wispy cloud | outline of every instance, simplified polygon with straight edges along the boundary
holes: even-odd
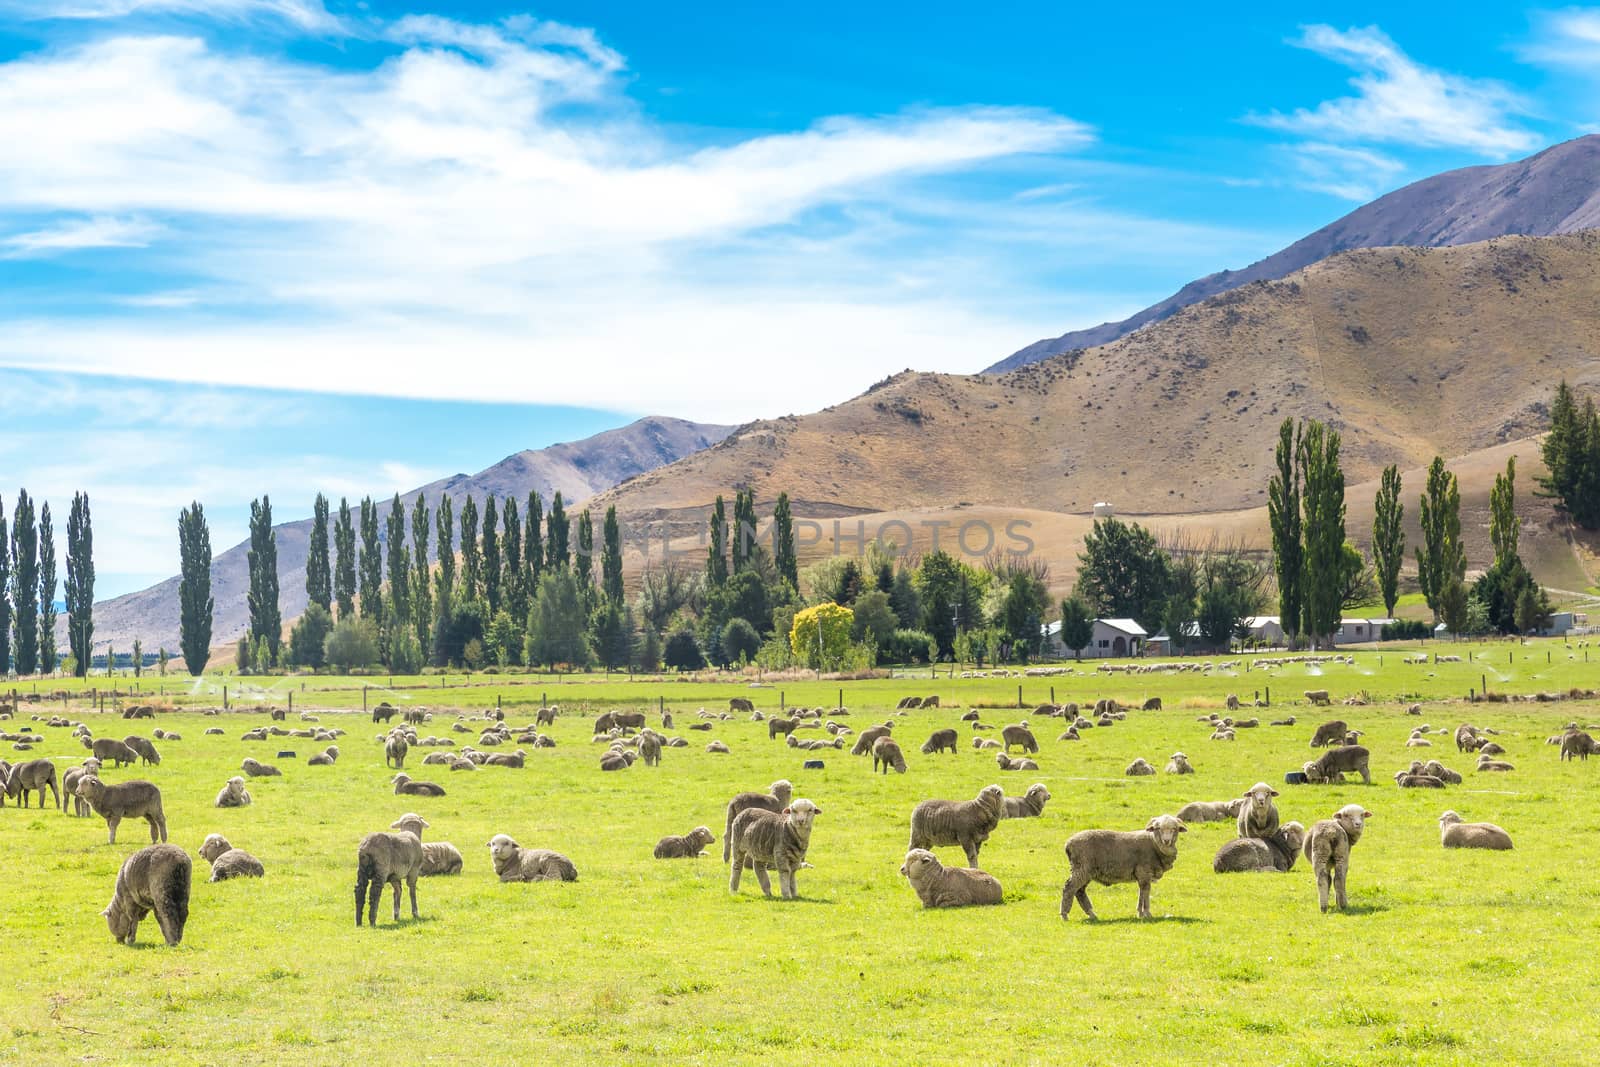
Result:
[[[254,20],[265,19],[282,20],[303,30],[324,31],[336,29],[341,24],[318,0],[0,0],[0,11],[34,19],[83,20],[120,19],[143,14],[158,15],[201,16],[214,19]]]
[[[1518,50],[1520,57],[1529,62],[1549,67],[1566,68],[1591,77],[1600,76],[1600,9],[1571,8],[1563,11],[1547,12],[1535,16],[1535,35],[1533,40]]]
[[[145,247],[161,231],[158,226],[142,220],[97,217],[84,219],[71,219],[49,227],[0,238],[1,253],[10,258],[43,255],[88,249]]]
[[[1384,192],[1393,179],[1405,171],[1405,165],[1400,161],[1368,149],[1352,148],[1314,142],[1295,146],[1290,150],[1295,160],[1300,186],[1355,202],[1365,202]]]
[[[1540,139],[1516,120],[1530,110],[1527,101],[1499,82],[1471,78],[1430,68],[1413,60],[1376,26],[1341,31],[1326,25],[1312,25],[1292,43],[1356,71],[1350,82],[1356,94],[1325,101],[1313,108],[1253,115],[1247,120],[1260,125],[1328,140],[1470,150],[1494,159],[1534,148]]]

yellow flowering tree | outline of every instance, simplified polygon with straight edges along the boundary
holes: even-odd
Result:
[[[841,663],[849,652],[854,613],[850,609],[831,602],[826,602],[796,613],[789,637],[792,652],[812,669],[821,670],[826,666]]]

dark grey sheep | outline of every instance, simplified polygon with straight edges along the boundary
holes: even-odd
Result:
[[[161,757],[152,742],[148,739],[138,735],[131,735],[124,738],[124,744],[137,753],[146,765],[160,765]]]
[[[947,728],[934,731],[923,745],[921,750],[923,754],[933,754],[947,750],[953,754],[957,751],[958,732],[954,729]]]
[[[1310,743],[1311,747],[1322,747],[1340,744],[1348,732],[1348,724],[1341,720],[1333,720],[1322,724],[1316,730]]]
[[[1021,747],[1027,754],[1037,754],[1039,746],[1027,722],[1005,726],[1000,733],[1004,751],[1009,753],[1013,746]]]
[[[905,774],[907,767],[902,751],[892,737],[885,736],[877,739],[872,747],[873,770],[877,772],[880,768],[885,775],[891,767],[898,773]]]
[[[135,944],[138,924],[154,910],[167,946],[175,946],[181,942],[189,911],[192,861],[180,847],[166,844],[154,844],[139,850],[126,859],[119,870],[112,899],[102,913],[115,940],[130,946]]]
[[[143,817],[149,823],[152,843],[167,841],[167,827],[159,788],[149,781],[135,780],[108,786],[94,775],[86,775],[78,782],[78,794],[87,800],[96,813],[107,819],[109,843],[114,844],[117,827],[123,818]]]
[[[20,799],[21,806],[28,807],[31,793],[36,791],[41,809],[45,806],[45,795],[47,788],[53,796],[53,807],[64,810],[62,796],[58,785],[56,768],[51,760],[40,758],[20,762],[10,768],[5,780],[4,795],[13,799]]]
[[[1329,783],[1337,781],[1339,775],[1349,772],[1360,774],[1365,785],[1371,783],[1369,764],[1370,752],[1362,745],[1344,745],[1330,750],[1317,760],[1308,762],[1303,768],[1307,781],[1313,783]]]
[[[369,925],[375,926],[378,905],[385,885],[393,885],[393,907],[394,921],[400,921],[401,883],[405,883],[409,891],[413,919],[419,918],[416,884],[421,873],[423,854],[421,843],[416,834],[408,831],[391,832],[375,831],[363,837],[358,848],[358,867],[355,888],[356,926],[362,926],[363,907],[365,903]]]
[[[1289,822],[1268,838],[1240,837],[1224,843],[1215,855],[1213,867],[1216,873],[1230,873],[1260,871],[1289,872],[1293,867],[1303,846],[1306,834],[1305,828],[1299,822]]]

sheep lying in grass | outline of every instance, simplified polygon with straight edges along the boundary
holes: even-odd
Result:
[[[1075,726],[1069,726],[1057,739],[1058,742],[1069,741],[1075,742],[1080,740],[1080,736]]]
[[[1039,770],[1038,765],[1035,761],[1025,758],[1012,758],[1002,751],[996,753],[997,763],[1001,771],[1018,771]]]
[[[1141,757],[1135,759],[1124,771],[1125,776],[1149,776],[1157,774],[1155,768]]]
[[[143,817],[149,823],[152,843],[167,841],[167,826],[162,806],[161,791],[153,783],[139,779],[107,786],[95,775],[86,775],[78,782],[78,795],[87,800],[95,812],[107,820],[109,843],[114,844],[117,827],[124,818]]]
[[[1004,799],[1003,819],[1039,817],[1046,803],[1050,798],[1050,793],[1042,783],[1036,783],[1021,797],[1008,797]]]
[[[998,750],[1001,746],[1000,742],[995,739],[989,738],[973,737],[972,746],[975,750]]]
[[[236,776],[227,781],[214,802],[214,806],[218,808],[230,808],[247,806],[252,803],[252,798],[246,787],[245,778]]]
[[[706,826],[698,826],[685,835],[669,835],[660,839],[654,848],[653,857],[659,859],[694,858],[704,854],[704,850],[714,839],[714,835]]]
[[[737,794],[728,803],[726,813],[723,862],[729,862],[731,848],[730,840],[733,822],[741,812],[754,808],[776,813],[788,806],[792,795],[792,786],[789,781],[780,779],[772,784],[768,793],[750,791]]]
[[[947,728],[934,731],[921,748],[922,754],[933,754],[947,750],[953,754],[957,751],[958,732],[954,729]]]
[[[209,882],[216,882],[238,877],[264,877],[264,868],[261,862],[247,852],[234,848],[222,835],[213,833],[207,836],[198,852],[212,867]]]
[[[1461,774],[1446,767],[1437,760],[1428,760],[1423,766],[1421,772],[1426,775],[1438,778],[1443,782],[1450,785],[1458,785],[1462,783],[1463,779]]]
[[[407,774],[401,773],[394,776],[392,781],[395,786],[395,795],[405,795],[435,797],[442,797],[446,795],[446,791],[440,786],[434,783],[423,781],[414,781]]]
[[[423,877],[459,874],[463,867],[463,857],[455,846],[446,842],[422,842],[423,860],[419,875]],[[417,813],[406,813],[390,825],[392,830],[411,832],[421,841],[422,832],[431,825]]]
[[[339,756],[339,748],[334,745],[330,745],[321,753],[316,754],[309,758],[307,762],[308,766],[332,766]]]
[[[805,860],[815,817],[821,814],[821,809],[808,799],[798,798],[778,814],[755,808],[747,809],[735,819],[730,836],[730,892],[737,892],[746,860],[750,862],[764,895],[771,896],[767,867],[775,868],[779,874],[780,892],[784,899],[797,899],[796,873]]]
[[[1143,830],[1134,832],[1094,829],[1077,832],[1064,845],[1071,871],[1062,891],[1060,913],[1063,920],[1069,917],[1072,904],[1075,900],[1090,920],[1097,919],[1086,889],[1091,882],[1107,885],[1135,882],[1139,885],[1138,918],[1150,918],[1150,886],[1172,868],[1177,857],[1177,835],[1187,831],[1182,821],[1171,815],[1160,815],[1150,821]]]
[[[1004,791],[998,784],[985,787],[972,801],[958,801],[931,799],[920,802],[912,811],[909,849],[929,849],[940,846],[959,846],[964,850],[969,866],[976,866],[981,847],[1001,820],[1004,809]]]
[[[1246,801],[1241,798],[1224,801],[1201,801],[1188,803],[1177,811],[1177,817],[1186,824],[1219,821],[1228,821],[1236,818]]]
[[[1002,887],[996,878],[976,868],[944,867],[933,853],[924,849],[913,849],[908,852],[899,873],[907,879],[925,908],[943,908],[1000,904],[1002,900]]]
[[[1496,760],[1487,755],[1481,755],[1475,769],[1480,772],[1508,772],[1515,769],[1513,764],[1505,761]]]
[[[1280,794],[1264,782],[1257,782],[1241,798],[1241,807],[1235,816],[1239,838],[1265,839],[1272,837],[1279,831],[1279,814],[1273,800]]]
[[[1182,775],[1195,773],[1194,769],[1183,752],[1176,752],[1170,759],[1164,770],[1166,774]]]
[[[281,776],[281,772],[274,766],[261,763],[254,759],[247,757],[242,761],[241,768],[249,777],[258,777]]]
[[[409,891],[413,919],[419,918],[416,887],[423,862],[422,845],[415,833],[407,831],[392,832],[376,831],[363,836],[358,849],[358,865],[355,889],[355,917],[358,928],[362,925],[363,907],[365,903],[369,925],[375,926],[378,905],[385,885],[393,885],[393,921],[400,921],[400,898],[402,881]]]
[[[723,742],[719,740],[714,740],[707,744],[705,751],[711,754],[729,754],[731,749]]]
[[[496,874],[502,882],[578,881],[578,873],[574,864],[565,856],[552,850],[523,848],[506,834],[496,834],[488,844]]]
[[[1306,833],[1305,828],[1298,822],[1289,822],[1268,838],[1248,837],[1235,838],[1223,844],[1215,855],[1213,865],[1215,873],[1229,873],[1263,871],[1288,872],[1292,869],[1304,844]]]
[[[1320,910],[1325,913],[1328,909],[1329,887],[1333,887],[1338,910],[1347,909],[1346,879],[1351,848],[1357,844],[1364,831],[1364,820],[1373,816],[1356,803],[1340,808],[1330,819],[1320,820],[1313,825],[1303,845],[1303,852],[1313,866],[1318,888]]]
[[[130,946],[135,944],[138,924],[153,910],[167,946],[175,946],[181,942],[188,915],[192,869],[192,860],[180,847],[166,844],[153,844],[137,851],[125,860],[118,873],[111,901],[102,913],[115,940]]]
[[[1442,846],[1446,848],[1465,848],[1495,850],[1513,850],[1513,844],[1509,834],[1499,826],[1489,823],[1465,823],[1454,810],[1443,812],[1439,818]]]

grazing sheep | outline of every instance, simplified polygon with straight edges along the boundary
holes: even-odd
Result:
[[[1481,747],[1486,742],[1479,734],[1477,729],[1474,725],[1464,723],[1458,726],[1454,734],[1454,739],[1459,752],[1474,751]]]
[[[921,707],[924,709],[935,709],[940,707],[940,697],[936,695],[932,695],[924,698]]]
[[[123,743],[139,755],[146,765],[160,765],[161,757],[153,744],[150,740],[139,735],[130,735],[125,737]]]
[[[113,762],[119,767],[137,762],[140,756],[124,742],[111,738],[93,739],[91,750],[94,757],[104,762]]]
[[[1579,730],[1570,730],[1561,735],[1560,746],[1560,760],[1568,760],[1576,757],[1585,762],[1590,754],[1600,754],[1600,748],[1589,733]]]
[[[1155,768],[1140,756],[1128,765],[1124,772],[1125,776],[1149,776],[1157,774]]]
[[[1234,711],[1239,710],[1240,706],[1239,697],[1235,694],[1228,694],[1225,701],[1226,710]]]
[[[1001,820],[1004,809],[1004,791],[1000,785],[990,785],[981,790],[972,801],[957,801],[935,799],[925,800],[916,805],[911,816],[910,849],[944,846],[959,846],[964,850],[969,866],[976,866],[981,847]]]
[[[260,777],[281,776],[281,772],[274,766],[261,763],[254,759],[247,757],[242,761],[241,768],[249,777]]]
[[[809,799],[799,798],[777,814],[758,808],[747,809],[735,819],[730,835],[730,892],[738,892],[743,868],[748,858],[765,897],[771,896],[767,867],[775,868],[779,874],[780,892],[784,899],[797,899],[796,873],[805,860],[815,817],[823,811]]]
[[[1345,737],[1349,729],[1348,725],[1342,720],[1334,720],[1324,723],[1317,728],[1310,743],[1310,747],[1316,748],[1339,744]]]
[[[378,905],[385,885],[393,885],[393,913],[395,922],[400,921],[400,899],[402,881],[408,887],[413,919],[419,918],[416,889],[423,862],[423,852],[420,840],[415,833],[408,831],[391,832],[376,831],[363,836],[358,848],[358,866],[355,887],[355,917],[358,928],[362,925],[363,906],[365,902],[369,926],[375,926]]]
[[[1513,850],[1513,844],[1509,834],[1498,825],[1487,823],[1465,823],[1454,810],[1443,812],[1439,818],[1442,846],[1446,848],[1465,848],[1495,850]]]
[[[665,836],[658,841],[652,853],[655,859],[695,858],[703,855],[705,847],[715,840],[713,833],[706,826],[698,826],[683,836],[673,835]]]
[[[175,946],[181,942],[188,915],[192,869],[192,861],[182,848],[166,844],[154,844],[139,850],[126,859],[119,870],[112,899],[102,913],[115,940],[130,946],[134,944],[139,923],[153,911],[168,946]]]
[[[1002,815],[1002,819],[1039,817],[1046,803],[1050,798],[1050,793],[1042,783],[1036,783],[1021,797],[1005,797]]]
[[[1074,899],[1090,920],[1097,919],[1086,890],[1091,881],[1107,886],[1135,881],[1139,886],[1138,918],[1150,918],[1150,886],[1172,868],[1177,857],[1177,834],[1188,831],[1180,819],[1171,815],[1160,815],[1151,820],[1142,831],[1130,832],[1096,829],[1080,831],[1068,839],[1065,848],[1071,871],[1062,891],[1060,913],[1063,920],[1068,919]]]
[[[399,711],[384,701],[378,705],[373,709],[371,719],[372,723],[385,723],[392,719]]]
[[[1488,756],[1481,756],[1475,768],[1480,772],[1506,772],[1514,770],[1514,766],[1508,762],[1495,760]]]
[[[933,853],[925,849],[913,849],[908,852],[899,873],[907,879],[925,908],[942,908],[1000,904],[1002,900],[1002,887],[996,878],[976,868],[944,867]]]
[[[905,773],[907,765],[900,747],[891,737],[884,736],[877,739],[872,747],[873,770],[886,774],[891,766],[898,773]]]
[[[1206,822],[1228,821],[1236,818],[1246,802],[1242,797],[1231,800],[1223,801],[1200,801],[1187,803],[1177,813],[1177,817],[1186,824]]]
[[[862,730],[852,748],[851,754],[858,756],[868,754],[871,750],[874,743],[881,737],[890,736],[892,732],[892,727],[886,724],[869,727]]]
[[[953,754],[957,751],[958,732],[954,729],[947,728],[934,731],[921,748],[922,754],[933,754],[947,750]]]
[[[1164,773],[1177,775],[1194,774],[1194,769],[1183,752],[1178,752],[1173,754],[1164,769]]]
[[[1306,837],[1305,828],[1298,822],[1289,822],[1269,838],[1243,837],[1224,842],[1214,857],[1213,868],[1216,873],[1231,873],[1261,871],[1289,872],[1295,864]]]
[[[53,796],[52,807],[64,810],[62,796],[58,785],[56,769],[51,760],[42,758],[23,761],[11,767],[5,780],[4,797],[19,799],[22,807],[28,807],[31,793],[36,791],[41,809],[45,806],[46,788]],[[0,807],[5,801],[0,798]]]
[[[421,846],[423,855],[419,877],[459,874],[463,867],[463,857],[455,846],[446,842],[423,842]],[[390,829],[413,833],[421,842],[422,831],[431,825],[417,813],[406,813],[393,823]]]
[[[1161,697],[1150,697],[1143,702],[1141,710],[1148,711],[1161,711],[1163,706]]]
[[[391,781],[395,786],[394,795],[406,795],[436,797],[442,797],[446,795],[446,791],[440,786],[434,783],[423,781],[414,781],[407,774],[399,773]]]
[[[1304,772],[1309,783],[1330,783],[1338,780],[1337,776],[1346,772],[1360,773],[1364,784],[1371,784],[1369,768],[1369,751],[1361,745],[1346,745],[1330,750],[1321,757],[1304,765]]]
[[[260,861],[248,853],[234,848],[222,835],[213,833],[208,835],[199,850],[199,854],[210,863],[212,870],[209,882],[216,882],[238,877],[264,877],[264,868]]]
[[[1237,814],[1236,821],[1238,836],[1242,838],[1266,839],[1275,836],[1279,827],[1279,815],[1273,799],[1280,794],[1265,782],[1257,782],[1241,797],[1242,805]]]
[[[1039,747],[1037,742],[1027,723],[1024,722],[1004,727],[1001,732],[1004,752],[1009,753],[1014,745],[1020,747],[1028,754],[1037,754]]]
[[[751,808],[758,808],[771,812],[780,812],[789,805],[792,794],[792,784],[786,780],[778,780],[772,784],[768,793],[750,791],[737,794],[728,803],[726,813],[723,862],[729,862],[731,847],[730,840],[733,822],[740,813]]]
[[[754,707],[753,702],[746,698],[735,697],[729,699],[729,708],[730,712],[754,712]]]
[[[153,783],[139,779],[107,786],[96,775],[85,775],[78,783],[78,795],[87,800],[95,812],[107,821],[109,843],[114,844],[117,827],[123,818],[143,817],[149,823],[152,843],[167,841],[167,826],[162,806],[161,791]]]
[[[252,803],[252,798],[246,787],[245,778],[236,776],[227,781],[217,796],[213,806],[220,808],[230,808],[247,806]]]
[[[1330,882],[1334,890],[1338,909],[1345,910],[1347,906],[1346,880],[1350,851],[1358,842],[1363,832],[1365,819],[1371,818],[1373,814],[1356,803],[1340,808],[1330,819],[1320,820],[1313,825],[1303,844],[1304,855],[1312,863],[1318,886],[1320,911],[1327,912]]]
[[[997,762],[1000,770],[1005,771],[1039,770],[1038,765],[1035,761],[1025,758],[1013,758],[1008,756],[1003,752],[996,752]]]
[[[578,870],[569,858],[553,850],[523,848],[506,834],[496,834],[488,844],[496,874],[502,882],[578,881]]]
[[[1310,691],[1305,691],[1303,695],[1312,705],[1327,705],[1332,704],[1328,690],[1312,690]]]
[[[389,736],[385,743],[385,766],[399,770],[403,768],[408,749],[408,742],[402,734],[394,733]]]

